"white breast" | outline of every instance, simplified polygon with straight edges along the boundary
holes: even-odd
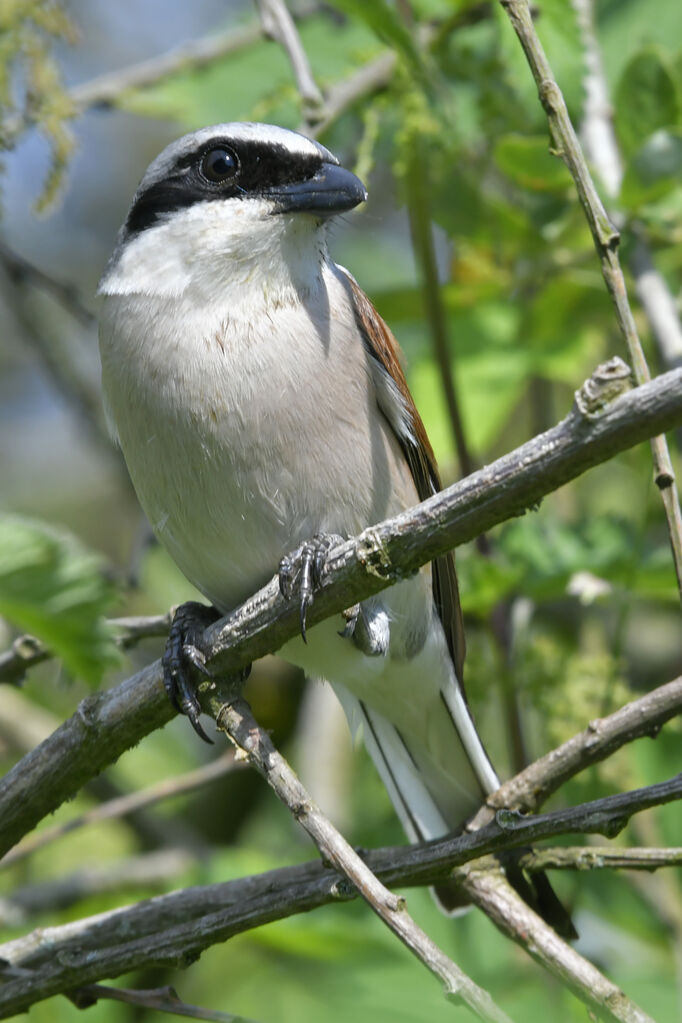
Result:
[[[208,307],[188,290],[177,296],[107,295],[100,325],[104,391],[133,483],[153,529],[189,579],[218,607],[233,607],[271,577],[282,555],[319,531],[352,534],[417,500],[393,435],[377,409],[368,363],[342,278],[332,264],[327,264],[314,289],[297,303],[273,305],[246,320],[243,311],[219,302]],[[404,482],[397,495],[391,475]]]

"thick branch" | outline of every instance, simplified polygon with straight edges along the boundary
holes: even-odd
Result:
[[[26,1009],[38,1000],[105,977],[114,977],[145,964],[182,968],[196,959],[205,948],[251,928],[332,902],[355,897],[357,892],[327,865],[314,862],[219,884],[191,888],[53,928],[44,928],[0,946],[0,957],[23,970],[0,986],[0,1018]],[[584,830],[613,832],[633,812],[682,795],[682,775],[668,782],[536,817],[523,818],[507,815],[477,832],[423,845],[376,850],[365,856],[365,864],[384,884],[394,886],[423,885],[448,877],[454,867],[503,849],[524,846],[533,841]],[[513,914],[517,924],[526,912],[538,921],[526,906],[522,912],[515,902]],[[552,942],[560,941],[548,927]],[[487,897],[484,893],[476,896],[481,903]]]
[[[670,429],[682,422],[682,370],[675,370],[624,394],[603,409],[581,402],[585,411],[574,410],[560,424],[497,461],[409,511],[369,529],[332,552],[317,597],[307,616],[311,626],[416,571],[419,566],[535,504],[545,495],[596,464],[662,430]],[[149,732],[164,725],[175,714],[163,691],[158,661],[110,691],[90,696],[81,703],[75,715],[12,769],[0,783],[0,855],[91,778]],[[233,672],[279,647],[298,633],[298,608],[295,601],[285,602],[275,579],[250,600],[204,633],[212,671]]]

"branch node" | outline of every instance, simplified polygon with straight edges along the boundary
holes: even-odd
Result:
[[[542,79],[538,86],[539,97],[542,104],[549,116],[557,116],[561,106],[561,94],[557,83],[551,79]]]
[[[673,486],[675,482],[675,478],[674,474],[668,471],[662,471],[655,475],[655,483],[659,490],[664,490]]]
[[[349,900],[357,897],[358,892],[356,886],[347,878],[343,877],[335,881],[330,888],[330,893],[333,898],[342,901]]]
[[[495,820],[499,827],[504,831],[514,831],[524,820],[524,816],[519,810],[512,810],[503,808],[496,811],[495,816]]]
[[[373,527],[363,531],[358,544],[357,552],[358,560],[364,567],[367,574],[375,576],[380,579],[392,579],[396,574],[385,545],[379,533]]]
[[[405,897],[389,892],[387,897],[385,900],[385,904],[391,912],[398,913],[406,911],[407,907],[407,901]]]
[[[632,388],[632,375],[630,367],[620,357],[616,356],[600,365],[575,393],[575,407],[581,416],[589,420],[597,419],[609,404]]]
[[[608,820],[599,827],[599,831],[607,837],[610,838],[615,838],[624,829],[627,824],[629,819],[629,815],[618,817],[614,817]]]

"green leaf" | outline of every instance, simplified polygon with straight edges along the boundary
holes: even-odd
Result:
[[[625,67],[616,91],[616,107],[615,124],[620,141],[627,155],[639,149],[643,141],[659,129],[677,124],[679,118],[680,108],[674,75],[662,51],[656,47],[648,47],[635,55]]]
[[[115,588],[105,574],[102,559],[88,550],[75,538],[38,522],[13,516],[0,517],[0,614],[15,626],[37,637],[61,658],[70,672],[93,684],[98,683],[106,669],[120,663],[120,656],[114,642],[113,634],[103,617],[115,599]]]
[[[563,192],[571,185],[570,175],[561,160],[550,153],[547,136],[531,136],[512,133],[499,138],[494,150],[494,159],[499,169],[518,185],[535,191],[548,192]]]

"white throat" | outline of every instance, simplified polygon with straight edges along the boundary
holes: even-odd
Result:
[[[247,316],[255,303],[262,308],[288,305],[305,297],[318,285],[322,266],[328,260],[325,227],[316,217],[299,213],[295,215],[273,214],[271,204],[264,200],[233,200],[200,203],[169,215],[140,233],[129,238],[123,235],[99,286],[99,293],[106,295],[137,295],[178,298],[186,294],[196,302],[213,302],[217,296],[237,315],[242,308]]]

